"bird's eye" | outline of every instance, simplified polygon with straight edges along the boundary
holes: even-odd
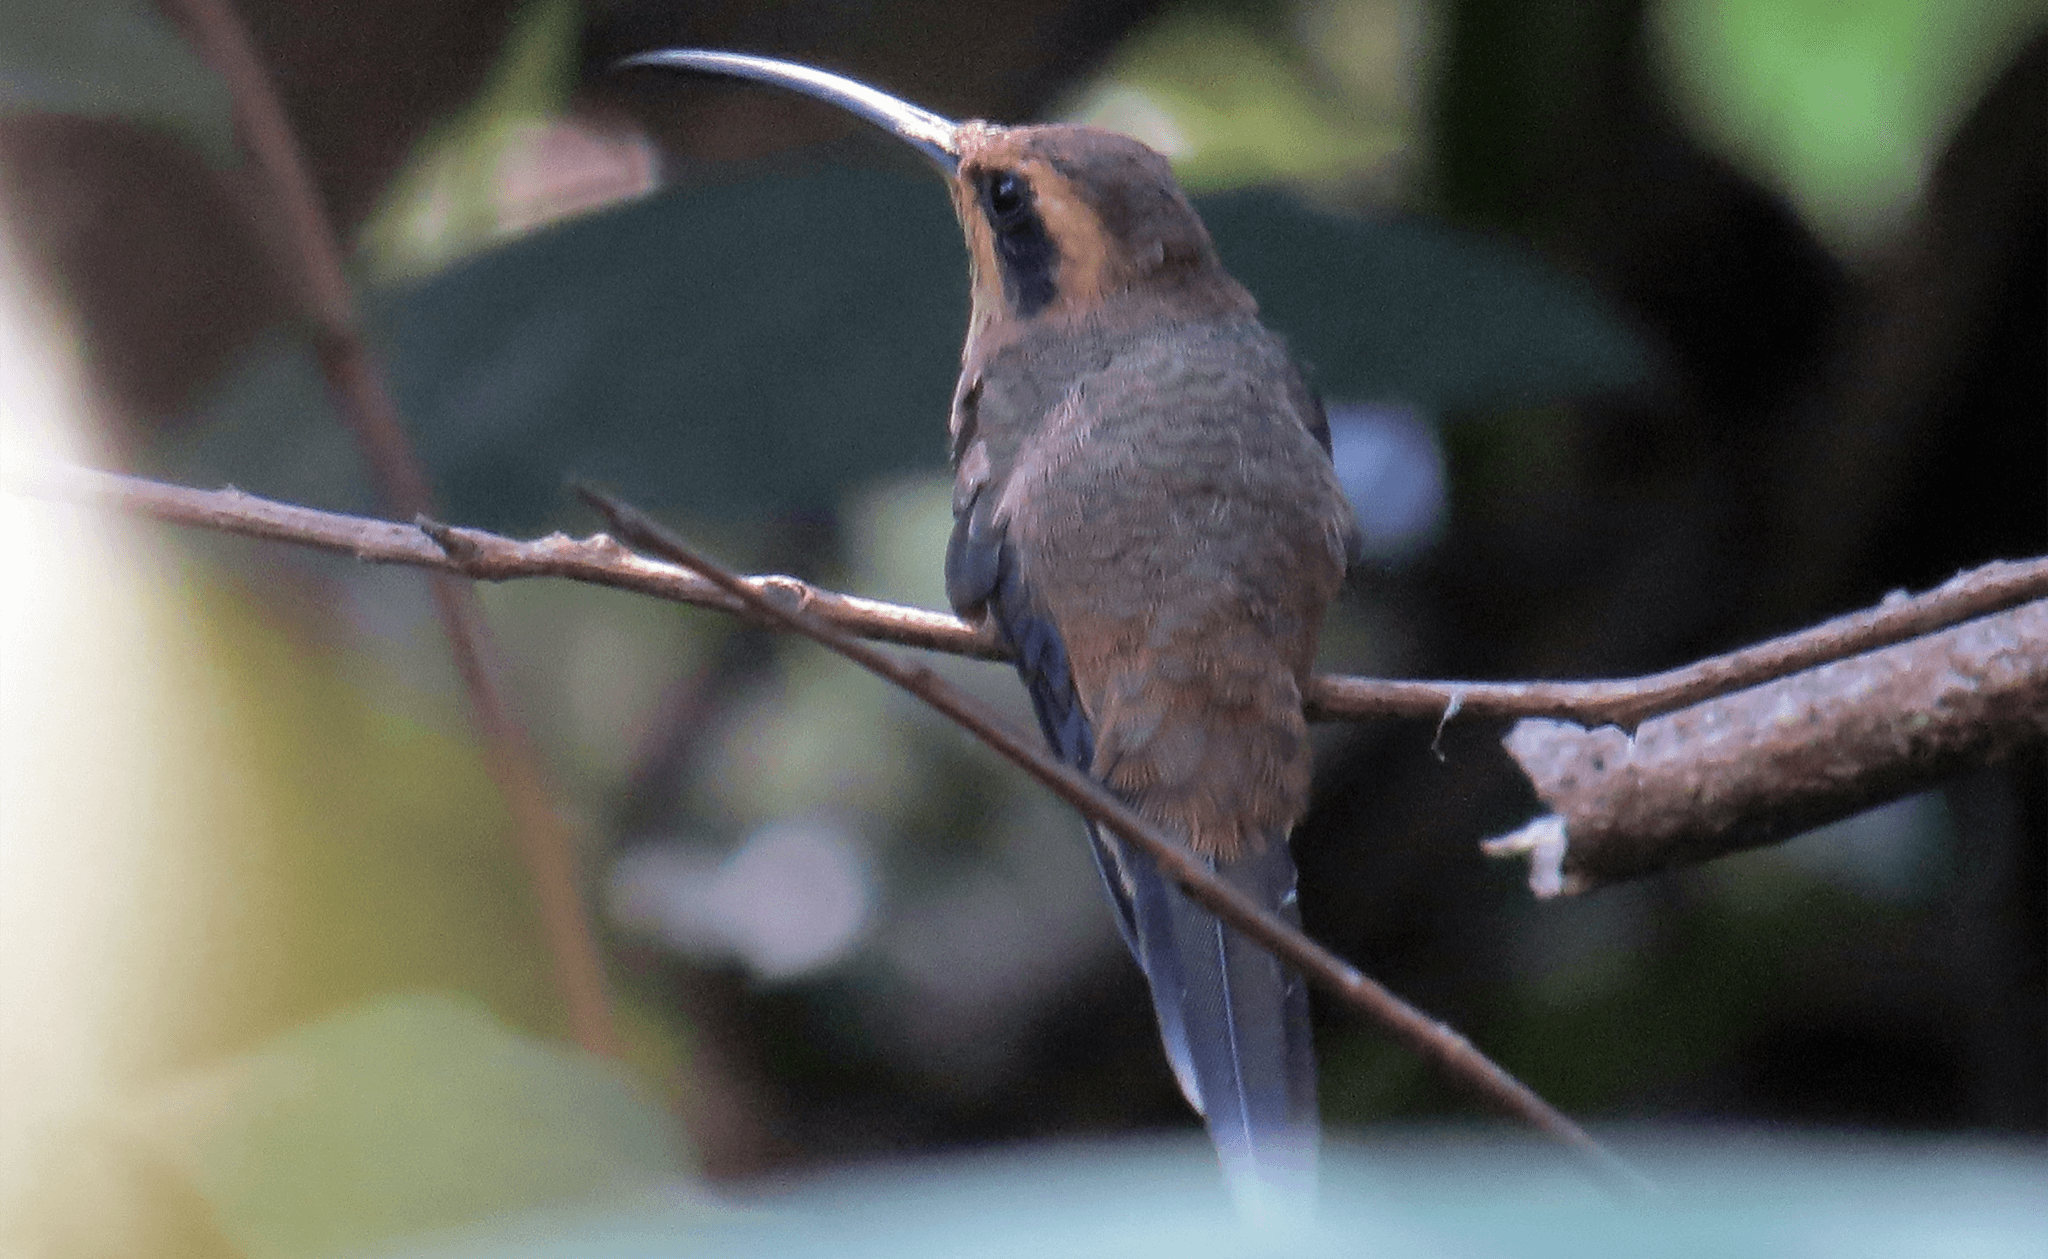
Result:
[[[1028,186],[1024,180],[1013,172],[1003,171],[992,175],[986,184],[985,199],[992,222],[999,230],[1018,224],[1029,210],[1031,197]]]

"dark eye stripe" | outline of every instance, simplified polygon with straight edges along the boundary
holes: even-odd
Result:
[[[1028,181],[1013,171],[992,171],[983,178],[981,200],[992,230],[1006,295],[1020,317],[1030,317],[1049,305],[1056,295],[1055,276],[1060,255],[1035,208],[1035,199]]]

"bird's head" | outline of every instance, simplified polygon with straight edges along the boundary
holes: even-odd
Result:
[[[915,148],[947,179],[971,259],[973,312],[968,344],[1003,340],[1038,323],[1079,324],[1122,316],[1156,318],[1159,303],[1201,316],[1254,310],[1251,297],[1222,270],[1207,232],[1161,155],[1134,139],[1097,128],[1065,124],[1007,127],[980,121],[956,123],[850,79],[791,62],[716,51],[673,49],[639,54],[620,63],[743,78],[787,88],[840,107],[884,129]]]

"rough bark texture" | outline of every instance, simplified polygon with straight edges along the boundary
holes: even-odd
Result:
[[[2048,736],[2048,601],[2037,601],[1925,637],[1813,669],[1645,722],[1632,737],[1612,725],[1595,729],[1547,719],[1520,720],[1503,741],[1554,813],[1487,845],[1497,855],[1530,854],[1532,887],[1541,895],[1571,892],[1774,842],[1941,780],[1967,767],[2000,759],[2019,747]]]

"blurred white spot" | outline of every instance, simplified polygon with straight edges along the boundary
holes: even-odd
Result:
[[[774,822],[756,831],[722,860],[678,845],[649,846],[622,856],[614,866],[608,890],[609,914],[621,926],[657,937],[681,951],[699,957],[735,958],[762,979],[787,980],[822,969],[844,959],[862,935],[873,904],[873,879],[865,846],[848,820],[825,812]]]
[[[1440,535],[1447,510],[1446,474],[1442,449],[1434,422],[1416,409],[1396,404],[1333,403],[1327,407],[1335,468],[1364,534],[1366,557],[1383,561],[1404,561],[1414,558]]]
[[[393,183],[385,202],[364,230],[365,248],[380,276],[392,278],[427,275],[464,255],[561,220],[648,194],[659,184],[658,153],[646,136],[582,119],[561,117],[504,119],[492,117],[474,121],[429,144]]]
[[[509,127],[498,164],[494,192],[501,233],[520,234],[569,217],[649,194],[658,184],[657,153],[644,135],[600,126],[580,118],[554,118]]]
[[[180,588],[194,567],[116,511],[35,494],[36,481],[69,465],[106,463],[101,424],[78,362],[80,339],[51,294],[37,288],[8,226],[0,221],[0,535],[0,722],[0,1081],[0,1204],[36,1202],[23,1241],[36,1253],[50,1223],[89,1219],[99,1192],[42,1174],[38,1132],[75,1126],[145,1074],[155,1046],[191,1043],[194,1031],[239,1005],[225,950],[248,930],[236,907],[205,900],[207,889],[221,887],[214,827],[247,815],[234,766],[221,764],[220,712],[233,706],[212,691],[216,643],[196,598]],[[179,1000],[202,991],[212,1003]],[[61,1190],[63,1206],[41,1200]]]
[[[1005,802],[980,839],[979,860],[953,877],[896,895],[872,953],[892,974],[891,994],[899,994],[890,1031],[892,1060],[922,1068],[933,1084],[968,1095],[999,1086],[1032,1050],[1032,1029],[1072,976],[1107,951],[1121,952],[1110,909],[1077,819],[1051,797],[1024,792]]]
[[[1532,894],[1540,899],[1552,899],[1565,891],[1566,879],[1562,872],[1562,863],[1568,848],[1568,836],[1564,819],[1556,815],[1544,815],[1509,834],[1483,841],[1480,848],[1489,856],[1499,858],[1526,856],[1529,861],[1529,884]]]

